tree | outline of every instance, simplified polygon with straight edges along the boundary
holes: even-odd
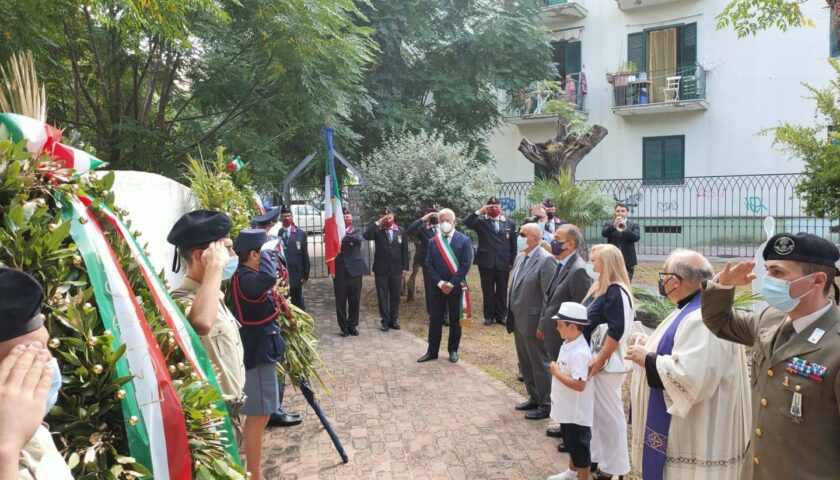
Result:
[[[784,122],[776,128],[762,133],[773,133],[775,146],[805,162],[805,178],[797,186],[797,191],[805,202],[805,211],[808,215],[840,221],[840,131],[836,130],[840,123],[840,60],[831,58],[830,63],[837,76],[826,88],[819,89],[809,85],[805,85],[811,94],[811,99],[815,101],[818,123],[813,126],[805,126],[795,125]]]
[[[575,184],[570,172],[564,170],[558,176],[537,180],[528,194],[528,200],[533,204],[541,203],[546,199],[551,199],[555,205],[556,216],[583,229],[593,224],[597,221],[610,216],[613,200],[600,192],[596,184],[586,182]]]
[[[568,172],[572,183],[575,181],[575,174],[577,166],[589,152],[602,141],[608,132],[605,127],[598,125],[589,125],[576,114],[573,108],[569,103],[562,100],[549,100],[543,112],[557,114],[556,132],[553,138],[536,144],[525,138],[521,140],[518,150],[530,161],[546,170],[548,178],[553,179],[558,177],[564,172]],[[558,83],[554,88],[560,88]]]
[[[718,30],[731,26],[736,32],[740,38],[750,35],[754,35],[759,31],[775,27],[783,31],[791,27],[814,26],[814,22],[803,15],[800,6],[810,0],[732,0],[716,18],[718,22]],[[835,8],[836,17],[835,22],[840,26],[840,7],[838,0],[824,0],[829,7]]]
[[[422,130],[442,135],[447,142],[464,142],[484,160],[490,160],[484,142],[488,131],[503,119],[499,107],[499,90],[511,93],[534,81],[555,77],[556,70],[552,62],[551,47],[544,27],[539,20],[539,2],[532,0],[510,0],[502,2],[489,2],[477,0],[373,0],[362,9],[367,19],[363,24],[376,30],[374,37],[381,53],[366,79],[365,86],[375,101],[369,109],[361,110],[354,116],[353,129],[361,138],[357,153],[365,157],[381,145],[390,134],[401,131],[418,132]]]

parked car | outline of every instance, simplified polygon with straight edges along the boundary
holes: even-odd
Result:
[[[319,234],[323,233],[324,223],[324,215],[323,211],[309,204],[292,204],[290,208],[292,212],[295,223],[299,228],[304,230],[308,235]]]

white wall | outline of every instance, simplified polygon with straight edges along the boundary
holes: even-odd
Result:
[[[724,7],[728,0],[689,0],[622,12],[612,0],[587,0],[586,5],[589,12],[587,18],[558,25],[552,28],[584,27],[581,35],[583,63],[589,89],[586,103],[590,122],[605,126],[610,133],[585,159],[578,168],[578,177],[583,179],[642,178],[642,137],[685,134],[685,176],[793,173],[802,171],[802,162],[771,149],[771,137],[756,136],[759,130],[777,125],[782,121],[810,125],[814,123],[814,103],[804,98],[807,94],[801,82],[824,88],[833,77],[827,61],[829,54],[829,11],[821,0],[810,0],[803,5],[804,14],[815,21],[816,28],[799,28],[783,32],[773,29],[740,40],[731,29],[717,31],[715,17]],[[612,88],[606,81],[605,74],[616,69],[626,58],[627,34],[656,26],[693,22],[698,26],[698,60],[707,66],[706,94],[710,109],[703,111],[620,117],[612,113]],[[533,166],[516,149],[523,135],[536,142],[546,140],[553,133],[553,124],[504,125],[488,139],[488,145],[496,160],[500,179],[504,181],[533,180]]]

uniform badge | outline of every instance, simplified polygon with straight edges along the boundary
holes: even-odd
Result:
[[[783,379],[782,384],[784,387],[789,387],[789,377],[788,375],[784,375]]]
[[[825,333],[825,331],[819,328],[816,328],[808,339],[808,343],[809,342],[816,345],[820,340]]]
[[[775,252],[779,255],[786,256],[793,252],[795,248],[795,243],[792,238],[784,236],[778,238],[774,244],[773,248]]]
[[[790,411],[790,415],[797,418],[802,418],[802,396],[800,392],[794,392],[791,405]]]
[[[398,234],[397,239],[399,244],[401,244],[403,241],[402,236],[399,236]]]
[[[803,359],[798,357],[793,357],[785,363],[785,371],[808,379],[821,384],[827,371],[827,367]]]
[[[300,241],[296,241],[296,246],[298,250],[301,250],[301,243]]]

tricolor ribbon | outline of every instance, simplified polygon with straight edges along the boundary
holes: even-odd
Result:
[[[454,275],[457,271],[459,262],[448,240],[441,234],[434,236],[435,243],[451,274]],[[471,302],[469,294],[469,288],[465,278],[461,284],[462,294],[460,312],[460,320],[468,319],[472,317],[471,306]]]
[[[120,377],[131,375],[134,379],[124,387],[127,394],[121,403],[131,455],[149,469],[157,480],[190,480],[191,466],[185,421],[179,398],[171,381],[164,358],[122,268],[95,215],[76,197],[65,197],[62,215],[65,220],[71,220],[71,235],[84,260],[104,326],[113,332],[112,346],[115,350],[125,343],[125,355],[116,363],[117,373]]]

